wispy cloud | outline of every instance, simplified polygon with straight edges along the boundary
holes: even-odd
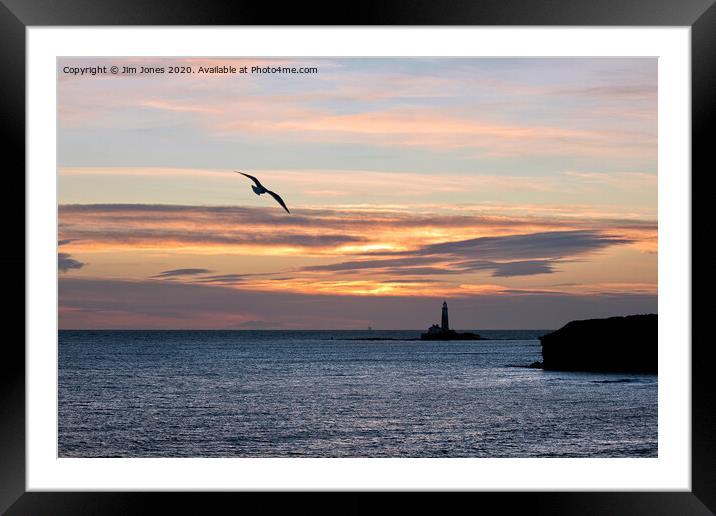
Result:
[[[368,208],[315,208],[298,210],[289,217],[271,208],[179,206],[175,205],[63,205],[59,207],[61,237],[74,241],[67,245],[72,252],[96,252],[122,249],[191,250],[203,253],[228,253],[261,256],[305,256],[360,257],[364,259],[454,255],[452,260],[457,262],[458,247],[479,257],[483,261],[527,260],[545,258],[540,255],[516,256],[519,246],[535,249],[537,237],[544,240],[544,248],[551,247],[554,253],[569,244],[569,253],[577,246],[595,244],[589,237],[599,232],[599,242],[620,243],[605,240],[603,232],[610,231],[623,236],[625,242],[649,251],[656,246],[656,225],[653,221],[636,219],[600,219],[589,216],[581,219],[571,213],[568,217],[495,215],[467,208],[460,210],[415,213],[411,210]],[[411,265],[434,266],[435,260],[416,259]],[[499,264],[493,267],[505,273],[518,270],[517,264],[508,269]],[[562,237],[550,235],[550,231],[575,231]],[[497,246],[500,251],[496,260],[489,246]],[[538,234],[528,241],[514,235]],[[514,248],[507,259],[503,253],[509,244]],[[397,262],[383,266],[401,267],[409,264]],[[351,266],[368,268],[370,261]],[[487,237],[510,237],[505,242]],[[524,266],[524,270],[540,270]],[[545,257],[552,258],[560,254],[551,254]]]
[[[213,272],[207,269],[201,268],[186,268],[184,269],[176,269],[164,271],[152,277],[155,278],[172,278],[186,276],[191,276]]]
[[[595,97],[605,98],[611,100],[622,100],[626,99],[631,100],[650,100],[656,103],[657,97],[657,90],[655,84],[640,83],[642,84],[618,84],[594,86],[575,88],[556,88],[549,92],[553,95],[562,97],[568,95]]]
[[[58,253],[58,270],[61,272],[67,272],[73,269],[80,269],[86,264],[75,259],[70,256],[72,255],[65,253]]]
[[[231,274],[224,274],[203,276],[194,280],[194,283],[222,285],[236,285],[244,282],[253,277],[261,276],[265,276],[265,274],[239,274],[233,273]]]
[[[73,258],[69,253],[58,252],[58,269],[60,273],[65,273],[73,269],[80,269],[86,265],[86,264]],[[58,241],[58,247],[64,246],[73,242],[73,239],[62,239]]]
[[[491,259],[528,259],[570,256],[592,251],[612,245],[631,243],[631,240],[593,231],[576,230],[574,231],[557,231],[495,237],[488,237],[429,245],[419,250],[415,254],[426,255],[444,254],[458,256],[470,256]]]
[[[260,117],[242,118],[235,114],[223,121],[214,118],[207,128],[222,133],[245,132],[249,131],[253,134],[269,133],[275,136],[283,134],[287,137],[304,141],[420,147],[446,150],[465,148],[479,149],[483,155],[499,156],[548,155],[603,155],[606,151],[611,155],[655,156],[656,135],[651,132],[619,129],[601,130],[529,123],[514,123],[496,122],[480,118],[468,118],[458,112],[453,113],[439,108],[402,108],[346,114],[304,109],[302,113],[287,117],[273,105],[261,111]]]
[[[287,89],[286,78],[227,74],[186,74],[179,82],[166,73],[146,76],[126,87],[135,76],[98,76],[89,81],[77,81],[74,77],[60,74],[59,110],[61,127],[129,130],[182,126],[213,139],[268,141],[284,146],[298,143],[332,145],[336,144],[445,151],[470,148],[482,156],[631,156],[656,159],[656,137],[653,124],[629,125],[634,108],[655,113],[656,67],[645,60],[631,65],[646,72],[639,76],[623,72],[600,78],[603,65],[593,60],[581,60],[582,66],[562,67],[552,80],[548,71],[557,67],[543,60],[538,66],[523,65],[525,73],[493,66],[495,60],[407,59],[388,67],[378,59],[235,59],[193,58],[189,59],[117,58],[119,65],[167,66],[171,65],[207,66],[226,65],[319,66],[320,74],[302,76],[301,83]],[[85,66],[93,59],[64,59],[62,64]],[[613,110],[608,118],[598,114],[601,108]],[[121,88],[122,95],[111,94]]]
[[[494,277],[520,276],[553,273],[557,264],[571,257],[579,256],[612,246],[633,243],[631,239],[611,235],[596,231],[558,231],[494,237],[484,237],[466,240],[444,242],[425,246],[414,250],[390,253],[382,252],[365,253],[389,258],[343,262],[326,265],[310,266],[303,270],[317,272],[356,272],[369,270],[388,274],[411,275],[459,274],[483,270],[490,271]]]
[[[365,238],[359,235],[342,232],[339,224],[333,231],[327,231],[327,225],[317,224],[308,216],[280,217],[274,210],[219,207],[202,207],[154,205],[65,205],[60,207],[61,233],[70,240],[79,240],[84,248],[101,246],[168,247],[216,246],[221,247],[274,247],[278,249],[322,249],[363,242]],[[272,231],[261,231],[270,225]],[[283,227],[282,231],[275,231],[276,226]]]
[[[599,254],[619,246],[631,248],[636,253],[656,247],[656,225],[653,221],[636,219],[599,219],[574,217],[506,216],[485,215],[467,209],[460,212],[415,213],[411,210],[368,208],[310,208],[288,217],[268,208],[158,205],[62,205],[60,209],[60,232],[72,253],[111,253],[125,250],[167,253],[178,258],[188,252],[209,257],[236,255],[240,263],[253,263],[238,270],[230,265],[238,260],[223,260],[221,266],[162,269],[147,278],[264,291],[301,292],[348,295],[430,295],[436,292],[459,295],[486,291],[488,277],[504,279],[554,275],[579,262],[597,260]],[[262,257],[275,257],[283,260],[269,266]]]
[[[237,287],[246,290],[329,294],[338,295],[382,295],[397,296],[410,294],[420,296],[440,294],[458,296],[506,292],[513,294],[534,292],[536,290],[508,288],[467,279],[476,273],[487,272],[497,278],[505,278],[557,273],[557,265],[582,260],[588,255],[612,246],[629,244],[632,240],[595,231],[562,231],[499,237],[489,237],[427,245],[411,251],[387,253],[383,252],[365,253],[363,259],[295,268],[287,272],[207,274],[200,269],[192,269],[186,281],[197,284]],[[543,294],[547,290],[536,289]],[[373,254],[380,258],[369,258]]]

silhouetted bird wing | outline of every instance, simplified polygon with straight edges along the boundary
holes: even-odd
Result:
[[[261,188],[265,188],[259,181],[256,177],[253,176],[242,172],[236,171],[235,172],[243,175],[251,179],[257,186]]]
[[[267,190],[267,194],[268,192],[290,215],[290,212],[286,205],[282,199],[279,195],[271,191]]]

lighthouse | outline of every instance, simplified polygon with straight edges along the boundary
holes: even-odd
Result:
[[[450,329],[450,323],[447,314],[447,301],[443,301],[443,319],[441,325],[433,324],[428,330],[428,331],[420,335],[420,340],[485,340],[476,333],[466,332],[462,334]]]
[[[451,330],[449,326],[448,309],[446,301],[444,301],[442,307],[442,317],[441,326],[434,324],[428,328],[427,332],[421,334],[421,340],[485,340],[477,334],[469,332],[459,333],[454,330]]]
[[[444,301],[442,307],[442,316],[441,329],[444,333],[445,332],[449,331],[449,328],[448,309],[446,301]]]

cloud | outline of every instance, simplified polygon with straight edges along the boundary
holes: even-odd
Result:
[[[339,224],[330,231],[326,231],[331,224],[320,224],[309,216],[283,216],[268,208],[207,207],[163,205],[60,205],[60,231],[66,240],[81,240],[84,246],[108,245],[140,247],[165,246],[262,246],[312,248],[319,249],[363,242],[365,237],[344,232]]]
[[[279,60],[221,59],[147,59],[129,62],[119,57],[112,62],[149,66],[227,64],[238,66],[255,63],[318,66],[322,73],[303,77],[299,88],[286,88],[282,77],[190,74],[175,82],[169,75],[148,76],[129,89],[127,76],[96,76],[89,81],[61,73],[58,103],[61,127],[124,131],[154,126],[190,128],[213,141],[224,139],[278,143],[337,144],[422,148],[435,150],[476,149],[479,153],[504,156],[566,155],[653,155],[657,140],[643,130],[624,130],[632,104],[648,104],[649,112],[655,113],[656,77],[614,77],[607,83],[593,80],[600,64],[584,60],[585,67],[573,66],[568,74],[551,75],[549,64],[542,63],[526,74],[498,70],[485,59],[476,59],[469,63],[446,60],[407,61],[395,60],[387,67],[377,60],[325,59]],[[612,117],[599,116],[600,127],[585,122],[584,108],[594,105],[597,109],[614,104],[618,109]],[[72,66],[85,66],[98,60],[62,60]],[[524,72],[532,67],[522,64]]]
[[[588,230],[575,230],[573,231],[557,231],[528,234],[478,238],[453,242],[441,243],[427,246],[415,253],[419,255],[427,255],[444,254],[460,256],[478,257],[482,259],[529,259],[566,256],[585,253],[613,245],[631,243],[631,240]]]
[[[464,149],[476,149],[484,156],[502,157],[511,156],[603,156],[606,152],[611,156],[654,156],[657,138],[647,130],[628,130],[618,127],[603,129],[569,127],[565,124],[545,124],[533,121],[507,123],[490,121],[484,117],[466,114],[464,110],[422,106],[396,107],[347,113],[304,107],[298,112],[286,114],[285,109],[278,109],[270,102],[253,117],[230,116],[208,122],[208,127],[218,133],[239,133],[288,138],[305,142],[359,144],[417,147],[445,151]]]
[[[555,273],[555,265],[568,257],[572,257],[600,250],[610,246],[633,243],[632,239],[606,234],[598,231],[572,230],[478,238],[428,245],[411,251],[387,253],[383,252],[366,253],[376,255],[401,257],[350,261],[324,265],[304,267],[304,271],[319,272],[351,272],[365,270],[403,275],[461,274],[482,270],[491,271],[494,277],[504,277]]]
[[[333,264],[314,266],[308,266],[303,268],[304,271],[339,271],[369,269],[388,267],[410,266],[431,263],[435,260],[427,257],[411,257],[407,258],[389,259],[367,260],[361,260],[337,263]]]
[[[58,253],[58,270],[63,273],[73,269],[78,269],[82,268],[86,264],[77,260],[72,258],[70,254],[66,253]]]
[[[630,100],[628,101],[647,99],[655,102],[657,98],[657,89],[656,84],[613,84],[611,85],[605,85],[581,88],[563,89],[556,89],[551,92],[552,95],[563,96],[563,95],[592,96],[605,98],[611,100]]]
[[[499,179],[503,172],[554,175],[554,171],[598,165],[607,168],[656,168],[656,104],[638,99],[656,91],[656,74],[621,73],[618,77],[597,77],[604,69],[643,68],[637,61],[624,65],[614,59],[605,65],[595,59],[575,60],[555,75],[551,64],[541,61],[535,66],[525,60],[513,66],[490,59],[454,60],[314,59],[281,59],[285,63],[317,62],[322,73],[301,78],[299,87],[288,87],[284,77],[190,74],[176,82],[169,76],[79,78],[61,74],[58,95],[58,120],[65,165],[140,165],[232,167],[240,154],[243,166],[257,168],[284,167],[339,168],[346,165],[394,171],[409,168],[438,175],[452,171],[489,174],[489,192],[541,187],[571,198],[584,195],[563,186],[560,176],[547,181]],[[130,188],[125,181],[108,180],[132,192],[106,187],[90,194],[84,180],[63,181],[73,188],[62,188],[64,199],[80,200],[193,202],[199,196],[181,180],[167,188]],[[208,59],[145,59],[133,62],[119,57],[112,61],[134,65],[201,64],[241,64],[250,60]],[[351,190],[338,180],[335,185],[311,190],[311,198],[341,195],[350,199]],[[411,180],[394,190],[375,188],[375,196],[411,197],[417,189]],[[64,60],[72,66],[100,64],[98,60]],[[215,202],[227,202],[228,193],[214,189]],[[445,181],[444,187],[465,190],[463,184]],[[203,194],[211,189],[199,181],[198,188]],[[202,153],[190,152],[199,146],[208,150]]]
[[[232,285],[244,282],[251,277],[260,276],[264,274],[224,274],[220,275],[214,275],[198,278],[193,282],[197,283],[201,283],[221,285]]]
[[[436,293],[473,292],[478,287],[484,290],[486,277],[513,278],[555,274],[563,270],[561,264],[592,258],[594,254],[615,246],[630,245],[637,253],[643,245],[656,246],[656,225],[654,221],[619,219],[590,219],[568,214],[551,217],[547,215],[487,215],[475,208],[431,212],[382,207],[308,208],[295,217],[288,217],[267,208],[167,205],[61,205],[60,210],[60,232],[64,239],[78,239],[67,247],[73,252],[103,253],[107,257],[118,251],[146,249],[166,253],[174,267],[169,270],[163,258],[158,264],[162,271],[150,279],[257,291],[317,293],[343,295],[405,295],[428,296]],[[192,258],[198,267],[184,268],[187,253],[227,258],[212,259],[210,267],[203,267],[199,257]],[[618,273],[614,277],[626,281],[628,274]],[[129,277],[147,277],[143,272]]]
[[[444,245],[461,246],[470,245],[469,236],[477,233],[483,236],[498,234],[508,235],[533,230],[590,228],[583,231],[607,228],[631,235],[631,239],[642,240],[645,233],[656,233],[656,224],[652,221],[609,218],[589,213],[584,217],[559,212],[551,216],[549,210],[526,206],[523,211],[537,212],[533,215],[496,215],[481,207],[439,206],[420,210],[383,207],[305,208],[290,216],[271,208],[258,207],[202,206],[143,204],[71,204],[59,206],[60,234],[67,240],[80,240],[71,244],[74,250],[123,247],[146,248],[218,247],[224,249],[239,249],[243,252],[264,253],[270,252],[283,253],[297,249],[319,253],[350,254],[379,253],[380,248],[391,252],[422,247],[421,255],[443,253],[446,249],[424,247],[427,243],[451,241]],[[569,245],[576,245],[584,236],[576,233],[565,239]],[[493,259],[485,254],[491,241],[480,241],[482,259]],[[554,241],[544,245],[561,245],[554,236]],[[542,238],[548,240],[550,236],[545,233]],[[526,259],[520,255],[512,259]],[[520,244],[513,238],[513,245]],[[527,256],[531,259],[542,256]]]
[[[567,178],[573,178],[583,185],[598,185],[607,187],[613,191],[614,189],[621,190],[634,191],[650,189],[656,191],[658,184],[658,177],[656,173],[634,172],[600,172],[598,173],[592,172],[568,171],[563,174]]]
[[[394,265],[405,261],[401,260],[378,260],[367,262],[346,262],[332,265],[307,267],[305,269],[315,271],[329,270],[339,273],[347,274],[362,269],[370,269],[382,274],[402,276],[414,276],[453,275],[484,270],[491,271],[493,277],[504,277],[542,274],[555,272],[555,265],[559,262],[555,260],[535,260],[506,262],[482,261],[440,263],[440,266],[422,267],[407,266],[399,267]],[[428,257],[421,260],[431,263],[439,261],[440,257],[436,259]],[[392,266],[385,267],[386,263]]]
[[[171,278],[183,276],[189,276],[208,273],[213,272],[207,269],[199,268],[186,268],[184,269],[176,269],[164,271],[152,277],[155,278]]]
[[[75,230],[74,234],[81,235],[87,240],[91,238],[94,242],[112,244],[151,246],[155,244],[173,244],[179,246],[186,245],[190,246],[197,245],[260,245],[287,246],[307,248],[314,247],[330,247],[342,244],[362,242],[362,238],[344,235],[312,235],[292,233],[256,234],[238,232],[231,234],[216,234],[198,230],[144,229],[138,229],[131,231],[119,228],[112,228],[99,233]]]
[[[548,260],[531,260],[527,261],[521,261],[501,263],[491,262],[485,262],[485,268],[493,270],[492,277],[505,277],[544,274],[550,274],[556,271],[554,268],[556,261]]]

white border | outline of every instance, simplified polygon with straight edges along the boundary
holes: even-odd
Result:
[[[27,382],[27,490],[181,490],[290,489],[430,489],[505,490],[690,490],[690,365],[691,353],[690,308],[691,260],[690,221],[690,28],[485,28],[469,27],[447,28],[239,28],[65,28],[30,27],[27,32],[27,144]],[[659,457],[636,459],[60,459],[56,458],[57,347],[56,279],[56,56],[240,56],[659,56]]]

